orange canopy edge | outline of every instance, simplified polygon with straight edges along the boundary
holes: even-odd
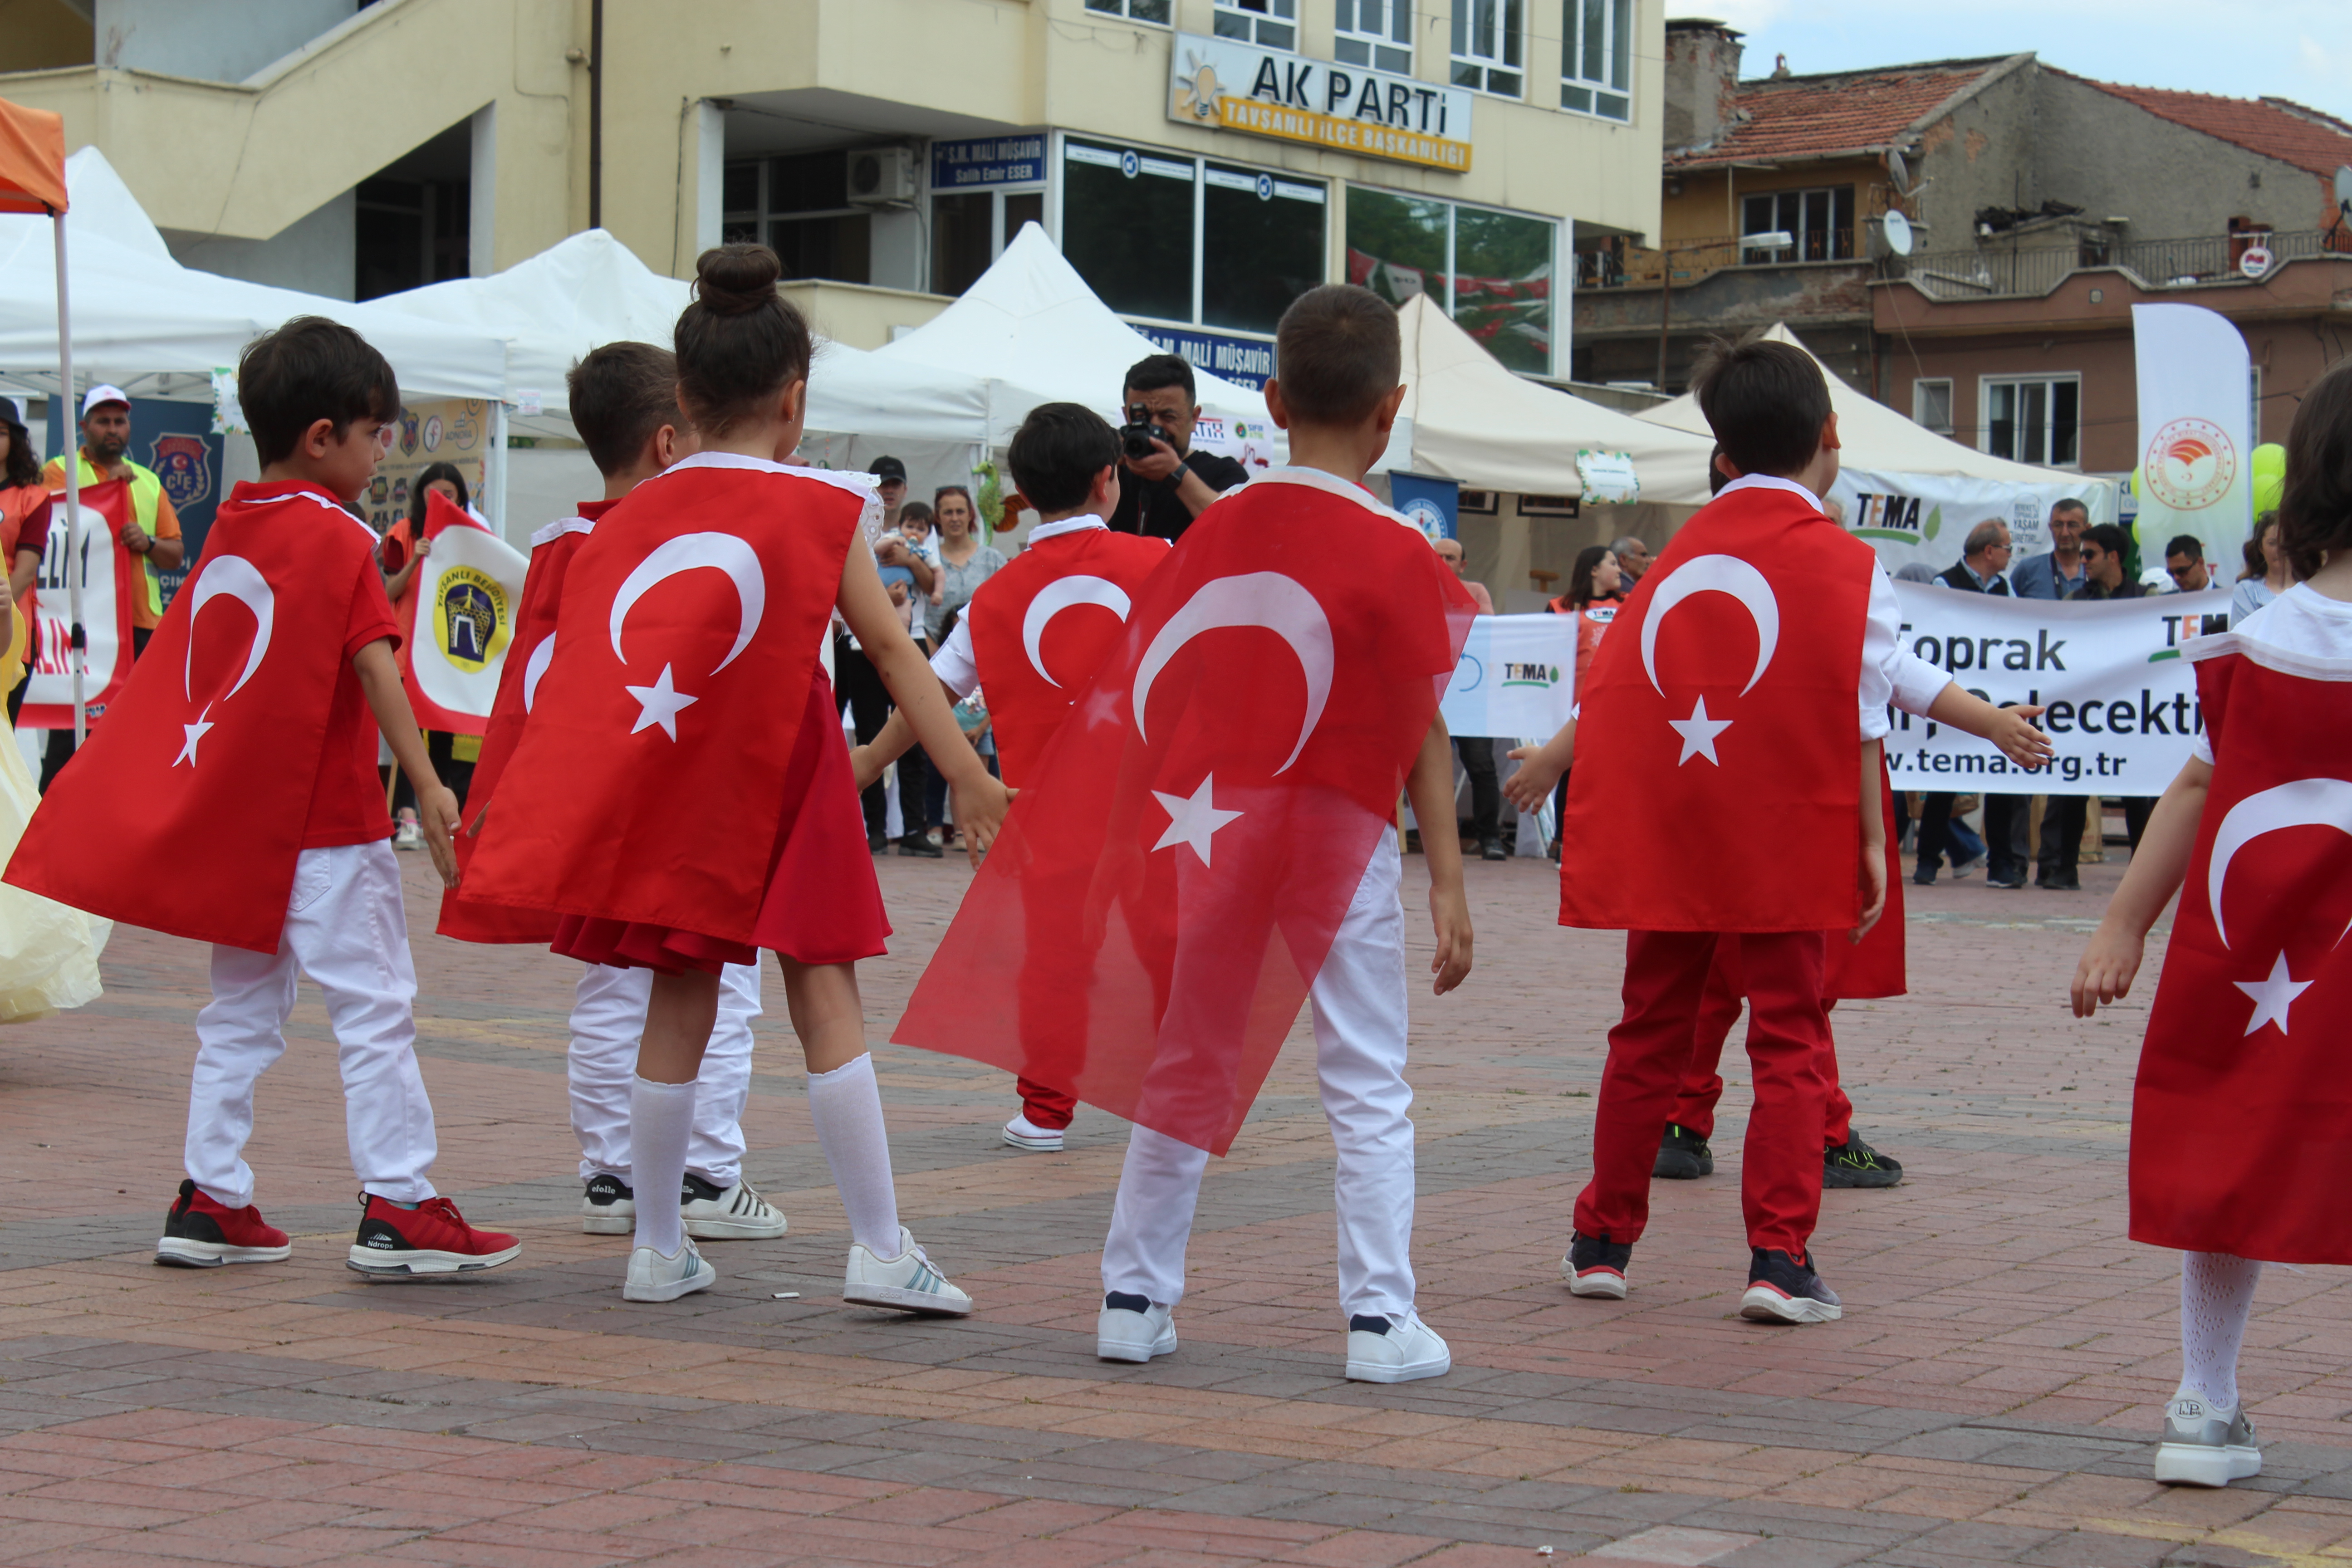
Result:
[[[0,99],[0,213],[62,213],[68,205],[65,173],[65,139],[62,115],[26,108]]]

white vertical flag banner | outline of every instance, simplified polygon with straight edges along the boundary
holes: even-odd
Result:
[[[2249,352],[2242,333],[2227,318],[2202,307],[2182,304],[2134,305],[2139,449],[2137,534],[2143,562],[2158,560],[2169,539],[2185,533],[2201,541],[2207,561],[2235,563],[2251,531],[2252,451]]]

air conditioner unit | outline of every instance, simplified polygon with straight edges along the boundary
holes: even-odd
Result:
[[[901,145],[854,151],[848,154],[847,184],[849,203],[857,205],[890,205],[914,203],[919,194],[919,175],[914,151]]]

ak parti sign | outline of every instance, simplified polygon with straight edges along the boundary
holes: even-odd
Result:
[[[1173,43],[1169,117],[1181,123],[1238,132],[1459,173],[1470,170],[1473,93],[1465,89],[1318,60],[1223,38],[1180,33]]]

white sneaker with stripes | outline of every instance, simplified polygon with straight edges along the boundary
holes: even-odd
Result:
[[[690,1172],[684,1176],[681,1210],[686,1235],[699,1240],[772,1239],[786,1235],[789,1224],[783,1213],[768,1203],[743,1179],[725,1189]]]
[[[854,1242],[850,1250],[844,1289],[845,1301],[930,1315],[964,1316],[971,1312],[972,1300],[933,1268],[907,1228],[899,1227],[899,1256],[887,1259],[879,1258],[866,1247]]]

